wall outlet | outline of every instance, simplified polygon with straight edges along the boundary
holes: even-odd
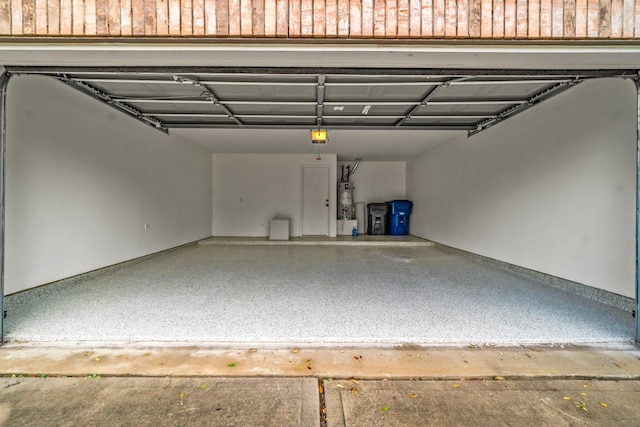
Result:
[[[150,224],[145,223],[144,225],[144,229],[147,230],[149,230],[151,226],[150,225]]]

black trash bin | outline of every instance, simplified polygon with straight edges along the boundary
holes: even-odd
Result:
[[[368,209],[368,218],[367,222],[368,226],[367,229],[369,235],[383,235],[387,234],[388,227],[387,222],[388,211],[388,207],[386,203],[371,203],[367,205]]]
[[[389,234],[394,235],[409,235],[409,218],[412,207],[412,202],[408,200],[395,200],[387,203],[390,208],[389,223],[390,221],[389,230]]]

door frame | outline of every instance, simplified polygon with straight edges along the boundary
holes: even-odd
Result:
[[[331,173],[332,169],[330,165],[323,164],[321,165],[305,165],[301,165],[300,174],[301,195],[300,202],[300,232],[301,236],[304,236],[304,172],[305,168],[323,168],[327,170],[328,174],[328,179],[327,183],[328,189],[328,196],[329,202],[327,220],[327,232],[326,236],[331,236],[331,223],[332,215],[331,215],[333,203],[332,204],[331,177]]]

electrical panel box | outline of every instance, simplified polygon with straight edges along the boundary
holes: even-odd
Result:
[[[275,217],[270,221],[269,240],[289,240],[290,218],[282,217]]]

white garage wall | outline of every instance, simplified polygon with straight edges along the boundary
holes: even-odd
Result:
[[[337,158],[335,154],[322,154],[322,160],[316,160],[316,155],[248,154],[213,154],[213,215],[212,228],[214,236],[237,236],[250,237],[269,236],[269,220],[277,215],[291,218],[291,236],[301,236],[302,180],[302,167],[323,165],[330,166],[330,235],[335,236],[336,203],[337,183],[335,179]]]
[[[379,161],[361,161],[355,173],[349,180],[355,186],[354,195],[354,202],[364,202],[364,204],[390,201],[396,199],[404,199],[406,194],[406,162],[392,161],[387,162]],[[345,176],[346,174],[346,165],[354,166],[355,162],[338,162],[338,171],[337,178],[339,182],[341,178],[341,166],[345,165]]]
[[[618,80],[599,80],[586,82],[509,120],[471,138],[451,140],[427,152],[407,165],[407,194],[414,202],[411,233],[447,245],[545,273],[630,297],[634,296],[636,98],[633,82]]]
[[[211,162],[209,153],[168,136],[124,115],[57,81],[44,77],[13,77],[9,84],[8,94],[6,226],[6,271],[5,294],[11,293],[211,236]]]

